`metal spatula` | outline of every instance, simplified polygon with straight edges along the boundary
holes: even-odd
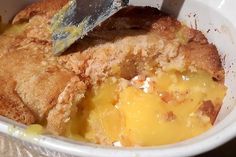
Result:
[[[52,28],[53,50],[55,55],[59,55],[65,51],[69,47],[77,40],[84,37],[87,33],[100,24],[112,15],[117,12],[128,4],[129,0],[71,0],[53,17],[51,26]]]

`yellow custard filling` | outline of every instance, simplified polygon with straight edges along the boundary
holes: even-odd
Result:
[[[8,24],[5,24],[1,23],[1,19],[0,22],[0,34],[11,36],[16,36],[23,32],[25,29],[27,25],[26,23],[12,25]]]
[[[111,144],[119,141],[124,146],[148,146],[174,143],[180,141],[193,137],[202,133],[209,129],[212,125],[211,116],[206,114],[201,110],[201,106],[206,102],[211,102],[215,108],[219,108],[225,95],[226,87],[222,84],[214,81],[209,74],[203,71],[196,72],[186,72],[182,73],[176,72],[163,72],[157,75],[150,77],[144,77],[138,76],[129,81],[117,78],[110,78],[105,81],[99,87],[95,87],[87,93],[85,98],[82,103],[78,105],[78,113],[73,117],[69,123],[66,136],[77,139],[83,139],[95,143]]]

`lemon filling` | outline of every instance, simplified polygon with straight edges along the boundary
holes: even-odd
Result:
[[[136,76],[130,81],[114,77],[109,78],[97,87],[94,87],[86,93],[84,100],[78,106],[78,113],[70,121],[67,128],[66,136],[75,139],[87,141],[100,144],[106,144],[110,145],[118,142],[123,146],[147,146],[168,144],[180,141],[199,135],[212,127],[214,121],[226,92],[226,88],[223,84],[214,81],[208,73],[200,70],[196,72],[163,72],[157,75],[148,77],[142,76]]]

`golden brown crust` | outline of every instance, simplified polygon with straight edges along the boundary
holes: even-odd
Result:
[[[184,54],[187,65],[193,65],[201,69],[208,71],[215,79],[220,81],[223,80],[224,80],[224,71],[222,67],[221,62],[219,57],[218,52],[215,46],[211,44],[202,44],[198,42],[191,42],[186,45],[182,46],[180,49],[180,53],[182,53]]]
[[[86,87],[84,83],[80,81],[81,80],[77,77],[73,77],[75,78],[72,78],[65,88],[63,92],[59,95],[56,106],[50,111],[48,116],[47,119],[48,124],[47,125],[47,130],[55,134],[57,134],[61,135],[65,133],[66,129],[66,125],[69,121],[74,112],[75,114],[77,110],[77,105],[84,97],[86,91]]]
[[[59,58],[59,62],[64,66],[77,74],[91,79],[92,82],[96,83],[107,76],[114,75],[113,68],[117,69],[121,76],[127,79],[130,79],[138,73],[145,73],[151,65],[155,69],[161,68],[164,70],[173,70],[173,69],[182,71],[188,69],[189,66],[193,66],[197,69],[207,70],[214,77],[218,80],[223,80],[224,76],[224,71],[221,65],[219,55],[216,48],[208,42],[204,35],[199,31],[183,26],[177,21],[160,13],[156,9],[150,8],[143,8],[131,7],[123,10],[109,19],[99,27],[97,28],[81,41],[74,45],[68,52],[77,52],[70,55],[65,55]],[[138,16],[143,16],[144,20],[136,17]],[[148,16],[144,12],[149,12]],[[154,60],[155,57],[156,62],[150,62]],[[150,63],[149,65],[145,63]]]
[[[56,104],[57,97],[64,88],[66,84],[70,79],[73,75],[69,72],[65,70],[58,68],[55,61],[47,61],[48,57],[45,55],[47,44],[39,42],[29,39],[21,38],[20,39],[12,43],[13,45],[6,54],[1,57],[0,67],[0,71],[2,75],[8,73],[11,75],[11,79],[14,79],[16,82],[16,90],[19,95],[23,101],[37,116],[38,120],[42,120],[50,109]]]
[[[4,116],[21,123],[28,125],[36,122],[36,119],[34,115],[31,111],[22,101],[18,95],[15,91],[15,88],[16,82],[10,79],[3,79],[1,76],[0,78],[0,85],[1,83],[0,90],[0,115]]]
[[[9,44],[8,43],[12,42],[14,39],[15,38],[11,36],[1,35],[0,38],[0,42],[1,40],[0,45],[0,49],[1,53],[0,54],[0,59],[2,55],[3,56],[6,52],[7,54],[8,47],[9,49]]]

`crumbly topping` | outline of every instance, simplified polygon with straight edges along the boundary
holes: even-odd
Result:
[[[86,89],[85,85],[83,82],[82,83],[78,77],[73,77],[69,82],[62,93],[60,94],[58,98],[57,103],[54,108],[50,111],[47,120],[48,121],[47,128],[48,130],[54,133],[61,134],[63,134],[65,131],[65,124],[70,120],[72,113],[72,112],[76,112],[77,108],[77,105],[81,100],[84,96]],[[56,119],[54,118],[57,117]]]

